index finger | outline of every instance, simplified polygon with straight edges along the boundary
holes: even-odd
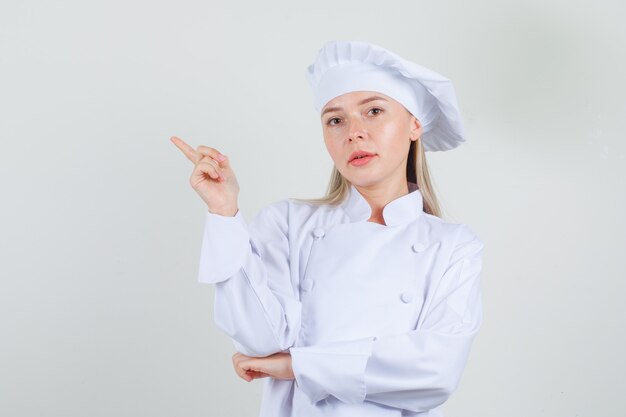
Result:
[[[173,135],[170,139],[185,155],[189,160],[195,164],[204,156],[202,155],[181,139]]]

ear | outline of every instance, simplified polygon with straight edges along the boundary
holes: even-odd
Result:
[[[410,137],[411,141],[415,141],[422,136],[423,130],[422,126],[419,120],[411,114],[410,117]]]

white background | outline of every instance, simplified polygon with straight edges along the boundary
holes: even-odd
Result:
[[[213,286],[197,283],[199,252],[206,206],[187,183],[193,166],[168,139],[177,134],[193,146],[212,145],[230,157],[241,186],[240,207],[248,221],[262,206],[286,197],[318,197],[324,193],[331,169],[304,72],[326,40],[350,39],[374,42],[453,79],[466,126],[467,142],[453,151],[427,154],[447,220],[469,224],[485,243],[483,278],[485,319],[457,393],[445,404],[446,417],[624,416],[626,412],[624,397],[626,290],[626,148],[623,123],[626,112],[626,7],[624,1],[319,1],[303,4],[295,2],[157,1],[63,1],[3,1],[0,5],[0,254],[0,416],[53,416],[258,416],[262,381],[247,383],[235,375],[231,362],[233,344],[213,323]]]

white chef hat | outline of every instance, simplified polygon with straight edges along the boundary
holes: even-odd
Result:
[[[375,91],[388,96],[399,102],[414,116],[420,121],[423,129],[421,140],[425,151],[443,151],[453,149],[465,141],[463,126],[454,89],[451,81],[443,76],[416,63],[409,61],[386,49],[374,44],[357,41],[329,41],[320,49],[314,63],[307,68],[306,77],[313,91],[315,109],[319,114],[326,103],[339,95],[354,91]]]

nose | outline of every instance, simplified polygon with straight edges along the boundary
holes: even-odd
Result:
[[[363,139],[365,136],[365,131],[363,125],[361,121],[356,119],[353,119],[349,121],[348,139],[350,142],[359,139]]]

